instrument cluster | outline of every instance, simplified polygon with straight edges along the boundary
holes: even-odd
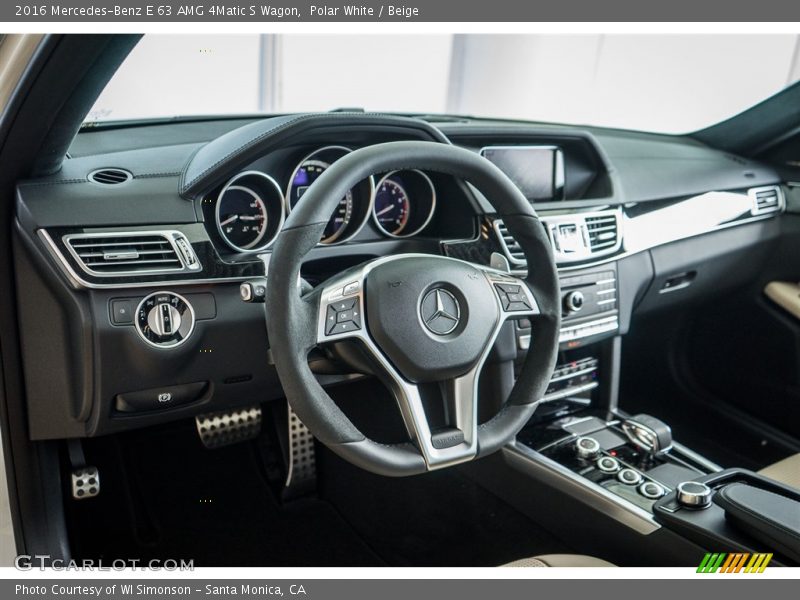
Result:
[[[334,162],[353,150],[344,146],[331,145],[318,148],[307,154],[295,165],[282,185],[270,174],[257,170],[248,170],[235,175],[224,185],[215,199],[206,199],[213,204],[214,223],[221,238],[231,251],[239,253],[257,253],[268,249],[276,239],[285,219],[303,198],[307,190]],[[437,190],[430,176],[419,170],[398,170],[373,176],[358,183],[340,200],[320,240],[321,245],[341,244],[353,239],[369,224],[379,238],[406,238],[422,234],[435,215]]]

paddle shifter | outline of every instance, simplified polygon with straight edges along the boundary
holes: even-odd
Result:
[[[642,450],[653,456],[663,455],[672,448],[672,435],[670,427],[661,420],[646,414],[640,414],[629,418],[621,425],[630,442]]]

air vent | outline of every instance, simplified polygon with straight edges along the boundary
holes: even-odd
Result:
[[[507,258],[512,265],[525,265],[526,261],[524,253],[521,247],[511,234],[505,225],[502,220],[494,220],[494,226],[500,241],[502,249]]]
[[[556,263],[561,264],[580,262],[614,254],[622,248],[622,234],[620,228],[621,215],[618,209],[599,212],[542,216],[541,221],[552,244]],[[526,262],[522,249],[501,220],[494,220],[494,227],[504,253],[512,266],[525,266]]]
[[[116,276],[175,272],[187,270],[200,270],[200,265],[188,241],[179,231],[171,232],[131,232],[107,234],[82,234],[65,236],[64,240],[71,253],[85,271],[93,275]]]
[[[105,168],[94,171],[88,175],[88,180],[98,184],[107,185],[114,185],[124,183],[132,179],[132,174],[126,170],[115,168]]]
[[[780,188],[776,186],[753,188],[747,191],[752,201],[751,214],[758,215],[779,211],[781,207],[782,201]]]
[[[617,219],[615,214],[602,215],[586,217],[585,221],[589,239],[589,245],[592,253],[615,247],[618,241],[618,226]]]

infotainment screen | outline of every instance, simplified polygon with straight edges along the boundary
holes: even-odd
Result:
[[[482,149],[480,154],[493,163],[510,178],[530,202],[543,201],[559,201],[564,199],[564,170],[563,155],[559,147],[553,146],[490,146]]]

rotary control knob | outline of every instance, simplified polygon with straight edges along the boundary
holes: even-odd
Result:
[[[564,298],[564,307],[567,312],[572,313],[580,311],[583,307],[585,299],[584,294],[577,289],[566,294]]]
[[[694,481],[688,481],[678,484],[676,490],[676,498],[679,504],[688,508],[704,509],[711,505],[712,497],[712,491],[710,487],[703,483]]]
[[[594,458],[600,453],[601,449],[599,442],[595,439],[590,437],[579,437],[575,443],[575,449],[579,458],[587,460],[590,460]]]
[[[147,296],[139,303],[136,313],[136,329],[142,339],[150,345],[159,348],[174,348],[184,343],[194,331],[195,319],[194,311],[191,305],[183,296],[167,291],[160,291]]]
[[[618,472],[621,468],[619,461],[615,458],[611,456],[603,456],[597,460],[596,465],[599,470],[604,473],[611,474]]]
[[[643,478],[641,474],[637,471],[633,469],[629,468],[624,468],[617,473],[617,478],[621,483],[634,486],[640,484]]]

